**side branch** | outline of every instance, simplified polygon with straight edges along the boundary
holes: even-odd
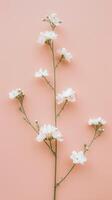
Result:
[[[62,112],[67,104],[69,102],[66,100],[63,105],[59,112],[57,113],[57,117],[59,117]]]
[[[36,128],[29,119],[24,108],[23,103],[24,102],[21,103],[20,101],[20,106],[19,110],[21,111],[24,116],[24,118],[23,118],[27,123],[28,124],[29,124],[32,129],[37,133],[39,130],[39,125],[37,129]],[[36,123],[38,123],[37,121]]]
[[[74,168],[76,165],[74,163],[70,169],[69,169],[67,173],[67,174],[55,185],[58,186],[64,181]]]
[[[94,135],[92,139],[88,145],[84,145],[84,151],[83,149],[84,155],[88,150],[89,152],[89,149],[98,136],[97,134],[97,130],[96,128]],[[58,182],[57,183],[56,185],[57,187],[65,180],[75,167],[76,165],[77,164],[73,164],[71,168],[70,168],[65,176]]]
[[[31,127],[37,134],[39,130],[39,126],[38,122],[36,122],[37,126],[37,128],[35,127],[29,119],[24,108],[23,103],[24,102],[20,102],[20,109],[19,109],[22,113],[24,115],[24,119],[27,123],[27,125],[28,123],[30,127]],[[55,151],[54,153],[53,148],[52,150],[50,146],[44,139],[44,142],[55,156]]]
[[[49,80],[44,76],[42,76],[42,77],[45,81],[50,87],[53,91],[54,89],[54,88],[51,84]]]
[[[55,67],[56,68],[59,66],[63,59],[63,56],[61,56]]]

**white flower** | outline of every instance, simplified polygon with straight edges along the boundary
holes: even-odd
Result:
[[[63,93],[59,93],[56,97],[58,105],[59,104],[63,103],[65,101],[73,102],[76,101],[76,92],[71,88],[69,88],[63,91],[61,92]]]
[[[62,56],[63,56],[63,57],[66,61],[70,62],[72,58],[72,54],[65,48],[62,48],[58,50],[59,55]]]
[[[49,76],[48,75],[48,73],[47,69],[44,69],[40,68],[39,70],[35,72],[35,76],[36,78],[40,78],[44,76],[45,77]]]
[[[37,42],[41,44],[43,44],[49,41],[54,40],[57,38],[57,34],[53,31],[46,31],[44,32],[40,32],[40,34]]]
[[[87,160],[86,156],[84,155],[83,151],[78,151],[80,152],[73,151],[70,157],[73,161],[74,164],[84,164]]]
[[[63,22],[58,18],[56,13],[53,13],[51,14],[48,16],[47,16],[46,20],[55,26],[58,26]]]
[[[106,121],[100,117],[92,119],[89,119],[88,124],[92,126],[99,126],[100,125],[101,126],[106,124]]]
[[[41,128],[40,126],[39,134],[37,135],[36,140],[39,142],[41,142],[46,139],[54,139],[52,138],[56,139],[61,142],[62,140],[63,142],[63,138],[61,132],[58,130],[59,129],[54,126],[49,124],[48,125],[44,124]]]
[[[24,92],[19,88],[14,90],[13,89],[10,93],[9,91],[9,98],[12,99],[13,99],[24,96]]]

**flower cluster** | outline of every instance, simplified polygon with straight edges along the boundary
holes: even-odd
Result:
[[[89,119],[88,124],[91,126],[102,126],[106,124],[106,121],[100,117],[92,119]]]
[[[71,102],[77,101],[76,100],[76,92],[71,88],[69,88],[63,91],[62,92],[62,93],[57,94],[56,100],[57,98],[57,104],[60,104],[66,101]]]
[[[58,50],[58,53],[62,58],[63,59],[69,62],[70,62],[72,58],[72,54],[65,48],[62,48]]]
[[[38,43],[42,44],[42,45],[46,43],[46,44],[50,44],[50,42],[56,39],[57,39],[57,34],[53,31],[46,31],[44,32],[40,32],[40,35],[37,41]]]
[[[47,16],[47,17],[43,19],[43,21],[47,21],[51,26],[52,28],[56,28],[55,27],[60,25],[62,22],[63,21],[59,19],[56,13],[51,13],[51,14]]]
[[[63,138],[61,133],[58,129],[58,128],[52,125],[48,124],[49,125],[43,124],[45,125],[41,126],[38,134],[36,138],[37,141],[40,142],[44,141],[46,139],[47,140],[51,139],[55,139],[61,142],[63,141]]]
[[[102,132],[103,133],[104,132],[104,128],[103,127],[106,123],[106,121],[100,117],[92,119],[89,119],[88,124],[93,127],[96,131],[97,136],[100,136]]]
[[[35,72],[35,77],[38,78],[47,77],[49,75],[47,69],[44,69],[40,68],[39,70]]]
[[[86,156],[85,156],[83,151],[78,151],[80,152],[73,151],[70,157],[72,160],[74,164],[84,164],[87,160]]]
[[[24,93],[20,88],[16,88],[18,89],[13,90],[10,92],[9,93],[9,98],[12,99],[20,99],[24,98]]]

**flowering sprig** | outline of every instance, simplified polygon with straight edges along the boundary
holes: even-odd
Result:
[[[53,30],[54,28],[55,30],[56,26],[59,26],[62,22],[63,21],[59,19],[56,13],[52,13],[41,20],[45,21],[43,22],[48,22]]]
[[[37,41],[38,43],[44,45],[42,44],[46,44],[50,45],[54,39],[55,40],[56,40],[58,35],[53,31],[46,31],[44,32],[40,32],[40,33],[39,37]]]
[[[14,99],[18,101],[19,103],[19,111],[23,114],[23,118],[30,127],[37,133],[38,133],[40,128],[39,124],[37,120],[35,121],[35,125],[31,122],[25,110],[23,102],[25,94],[24,93],[21,89],[14,89],[16,90],[11,90],[13,91],[9,92],[9,97],[11,100],[15,100]],[[48,145],[47,141],[44,140],[44,141],[47,146],[51,151],[55,156],[55,153],[51,148],[49,144]]]
[[[38,78],[43,78],[48,85],[54,90],[54,88],[50,82],[47,78],[49,75],[48,71],[46,70],[48,69],[44,69],[40,68],[39,70],[35,72],[35,77]]]
[[[72,57],[73,57],[71,53],[65,48],[62,48],[57,51],[61,58],[62,59],[66,61],[71,62]]]
[[[89,125],[93,126],[94,130],[94,134],[92,139],[91,140],[88,144],[84,144],[83,146],[83,150],[79,151],[80,152],[73,151],[70,156],[70,160],[71,158],[73,162],[73,164],[66,174],[65,175],[61,180],[57,182],[57,187],[65,180],[77,165],[77,164],[81,164],[81,165],[85,163],[87,160],[86,155],[85,157],[86,152],[88,152],[93,143],[97,138],[98,137],[100,136],[103,131],[101,132],[99,132],[99,127],[98,129],[99,123],[96,125],[90,124],[90,119],[88,122]],[[103,119],[99,117],[94,119],[94,120],[98,122],[99,120],[100,122],[100,127],[102,127],[103,129],[103,127],[106,123],[107,122]]]
[[[88,124],[94,128],[97,132],[97,135],[100,135],[103,131],[104,133],[104,128],[103,127],[106,123],[106,121],[100,117],[92,119],[89,119]]]
[[[47,69],[44,69],[40,68],[39,70],[35,72],[35,77],[40,78],[44,77],[48,77],[49,74],[48,73]]]
[[[9,91],[9,98],[12,99],[17,99],[21,102],[23,102],[24,96],[24,92],[19,88],[18,88],[14,90],[13,89],[10,93]]]
[[[44,142],[50,150],[54,157],[54,191],[53,200],[56,200],[57,188],[69,175],[75,167],[76,166],[80,164],[83,165],[87,160],[86,154],[90,149],[90,148],[95,140],[104,132],[104,126],[106,123],[106,121],[100,117],[92,119],[89,119],[88,124],[88,125],[93,127],[94,133],[93,137],[89,143],[88,144],[84,144],[82,150],[77,151],[73,150],[70,156],[70,158],[72,161],[72,165],[65,175],[59,181],[57,180],[58,154],[57,149],[58,151],[58,142],[62,142],[64,140],[62,134],[57,126],[57,124],[58,118],[69,102],[70,103],[74,103],[76,100],[76,92],[70,87],[60,93],[57,93],[57,69],[60,64],[64,61],[71,62],[72,56],[72,54],[65,48],[61,48],[55,52],[54,43],[58,36],[56,32],[53,30],[63,22],[57,17],[56,13],[52,13],[42,20],[46,22],[50,25],[51,29],[50,31],[41,32],[37,41],[39,44],[44,45],[44,44],[48,46],[51,52],[52,59],[53,77],[53,82],[52,84],[49,80],[49,74],[47,69],[40,68],[38,71],[36,71],[34,76],[39,79],[42,79],[49,85],[53,92],[54,108],[54,124],[45,124],[41,126],[37,120],[36,119],[35,124],[31,122],[25,110],[24,105],[24,99],[25,95],[23,91],[24,90],[18,89],[12,90],[9,94],[9,98],[12,99],[16,99],[19,103],[19,111],[23,114],[23,118],[31,128],[35,131],[36,135],[36,141],[40,142]],[[58,107],[61,103],[61,108],[59,109]],[[58,60],[56,59],[58,54]]]
[[[73,151],[70,157],[73,161],[74,164],[84,164],[87,160],[86,156],[84,155],[83,151],[78,151],[80,152]]]
[[[52,125],[48,124],[49,125],[44,124],[41,128],[40,126],[39,132],[36,138],[37,141],[40,142],[44,141],[45,140],[51,140],[56,139],[61,142],[63,141],[63,138],[61,133],[58,129],[58,128]]]
[[[76,100],[76,92],[71,88],[69,88],[63,91],[62,92],[62,93],[57,94],[56,98],[57,102],[57,104],[60,104],[65,102],[66,101],[71,102],[75,102]]]

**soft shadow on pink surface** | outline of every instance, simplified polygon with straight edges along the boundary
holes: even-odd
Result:
[[[52,95],[48,87],[40,81],[35,80],[34,75],[35,70],[41,67],[47,67],[52,73],[49,52],[46,48],[39,46],[36,42],[39,32],[48,29],[48,25],[41,22],[41,18],[50,12],[57,12],[64,23],[57,31],[59,34],[59,39],[57,42],[57,47],[66,47],[73,53],[74,57],[73,62],[69,65],[63,66],[58,69],[58,92],[67,87],[73,87],[77,92],[77,103],[67,106],[62,115],[58,123],[59,127],[65,138],[64,143],[59,145],[60,154],[58,158],[59,165],[58,178],[62,177],[71,165],[69,157],[72,150],[80,150],[85,142],[88,142],[92,135],[92,131],[87,125],[88,118],[91,117],[101,116],[106,119],[108,123],[106,127],[105,132],[95,143],[88,154],[88,161],[85,165],[74,170],[70,176],[61,186],[58,190],[58,195],[57,200],[103,200],[112,200],[112,192],[111,188],[112,182],[112,161],[110,153],[112,150],[111,140],[112,142],[112,111],[111,107],[112,97],[111,87],[112,83],[112,60],[111,56],[112,48],[112,32],[111,23],[112,15],[111,11],[112,3],[108,0],[97,0],[91,1],[87,0],[71,1],[65,0],[58,1],[45,0],[47,1],[37,0],[28,1],[24,0],[9,0],[11,1],[2,0],[0,8],[0,22],[1,26],[0,35],[0,65],[1,69],[0,76],[0,117],[0,128],[1,126],[0,140],[0,199],[5,200],[38,200],[52,200],[53,186],[53,157],[44,144],[38,144],[35,140],[35,134],[23,120],[19,112],[17,103],[9,101],[8,96],[9,91],[18,87],[22,88],[26,92],[25,103],[26,109],[32,120],[38,119],[41,124],[46,123],[52,123],[53,119],[53,106]]]

